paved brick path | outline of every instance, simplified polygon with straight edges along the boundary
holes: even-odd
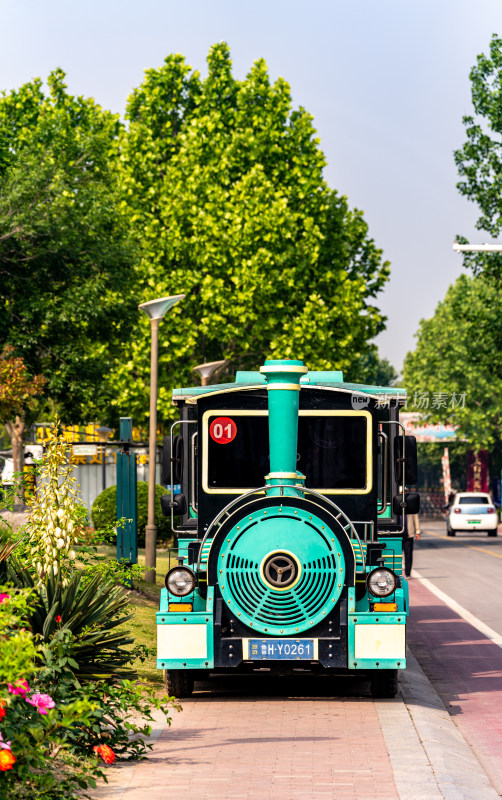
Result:
[[[357,677],[338,682],[323,677],[243,679],[229,678],[196,685],[195,698],[183,701],[183,712],[174,717],[172,726],[166,729],[160,719],[153,751],[145,762],[125,762],[109,770],[110,784],[92,793],[95,800],[163,800],[167,797],[193,797],[199,800],[396,800],[496,800],[502,788],[502,653],[417,581],[411,581],[412,610],[408,641],[436,686],[455,721],[449,715],[413,656],[409,656],[409,668],[400,680],[403,699],[372,701],[366,684]]]
[[[502,795],[502,650],[451,610],[417,580],[412,580],[410,587],[410,599],[411,611],[408,633],[410,644],[423,669],[435,687],[467,742],[473,749],[498,792]]]
[[[114,785],[98,794],[100,798],[111,797],[126,800],[165,800],[166,796],[196,797],[200,800],[237,800],[242,797],[264,800],[399,800],[388,755],[375,705],[370,698],[344,697],[286,697],[276,682],[265,680],[266,695],[244,697],[202,693],[196,698],[183,701],[183,712],[175,716],[172,727],[162,732],[148,761],[138,763],[134,771],[113,776]],[[245,692],[245,685],[240,684],[239,693]],[[312,691],[313,684],[311,679],[307,687]],[[295,681],[296,694],[301,685]]]

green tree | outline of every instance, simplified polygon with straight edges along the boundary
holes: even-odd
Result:
[[[33,408],[36,403],[36,398],[42,393],[46,379],[42,375],[33,376],[29,374],[23,359],[14,355],[14,349],[6,344],[0,354],[0,421],[4,423],[11,442],[13,460],[14,464],[14,472],[18,473],[22,472],[23,458],[22,443],[25,426],[25,417],[27,412]],[[19,490],[22,495],[22,487]]]
[[[348,372],[344,375],[344,379],[350,382],[358,383],[365,382],[379,386],[387,386],[394,385],[398,378],[398,375],[393,366],[387,359],[382,359],[379,357],[377,347],[373,344],[358,360],[353,362]]]
[[[123,342],[130,333],[129,317],[134,306],[131,290],[134,279],[134,259],[123,216],[118,208],[116,166],[120,125],[118,117],[102,109],[91,99],[71,96],[66,90],[63,71],[57,70],[48,77],[49,92],[45,95],[39,78],[0,98],[0,341],[13,345],[31,372],[43,372],[47,379],[47,395],[62,414],[73,422],[90,419],[104,412],[112,389],[105,381],[115,357],[119,359]]]
[[[163,418],[171,416],[170,391],[173,386],[194,383],[192,367],[199,362],[227,359],[230,374],[237,368],[256,368],[267,357],[301,357],[313,368],[349,368],[371,349],[368,343],[384,326],[384,319],[374,302],[390,271],[371,238],[361,211],[351,210],[345,197],[330,189],[323,178],[324,158],[309,114],[302,108],[293,111],[289,86],[282,78],[271,84],[264,60],[256,61],[244,81],[234,79],[227,44],[212,46],[208,58],[208,76],[204,80],[177,55],[169,56],[160,68],[147,70],[143,84],[131,94],[127,108],[128,128],[121,133],[122,209],[143,248],[139,270],[143,278],[142,300],[184,292],[188,297],[168,313],[161,326],[159,402]],[[148,407],[148,322],[139,318],[127,359],[112,377],[119,391],[114,404],[141,422]]]
[[[474,114],[463,117],[467,139],[463,146],[455,152],[455,159],[461,179],[457,186],[461,194],[478,205],[481,214],[476,224],[477,228],[496,238],[502,230],[502,38],[493,34],[489,55],[480,54],[477,58],[477,62],[470,73],[472,102]],[[488,276],[499,280],[502,273],[502,254],[465,254],[464,263],[476,272],[482,271]],[[459,241],[466,241],[459,236]]]
[[[502,355],[500,344],[502,337],[502,325],[497,288],[483,276],[471,277],[462,274],[448,290],[445,299],[439,303],[432,319],[420,321],[416,349],[407,355],[404,365],[404,383],[410,396],[424,392],[429,394],[428,416],[433,421],[448,422],[459,426],[462,436],[468,439],[471,449],[485,448],[490,449],[500,440],[502,428]],[[432,407],[435,398],[437,405]]]

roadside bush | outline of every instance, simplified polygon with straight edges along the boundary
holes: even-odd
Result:
[[[140,685],[124,678],[117,680],[111,675],[102,679],[81,681],[75,674],[72,655],[75,651],[74,637],[69,629],[61,628],[50,641],[41,647],[42,657],[39,680],[51,686],[51,695],[56,704],[64,702],[69,697],[90,707],[86,718],[75,723],[65,735],[65,740],[69,748],[78,755],[86,757],[92,755],[94,748],[106,745],[117,758],[129,760],[143,756],[151,746],[143,739],[151,733],[152,712],[154,708],[162,710],[166,716],[167,723],[171,725],[170,710],[181,710],[178,704],[167,698],[156,698],[154,689]],[[129,664],[139,655],[137,649],[129,652]],[[149,653],[139,654],[140,659],[145,658]]]
[[[28,590],[17,591],[7,586],[0,586],[0,748],[1,794],[2,800],[30,800],[41,797],[51,800],[76,800],[87,787],[96,787],[96,778],[105,776],[96,757],[83,752],[78,756],[70,752],[70,743],[66,737],[74,725],[91,725],[90,712],[95,709],[95,701],[89,698],[66,695],[61,703],[53,701],[51,683],[41,680],[40,669],[36,666],[37,650],[36,641],[28,628],[32,592]]]
[[[149,655],[142,646],[131,647],[134,641],[124,626],[131,615],[126,592],[114,582],[115,568],[110,572],[102,562],[95,563],[95,544],[90,546],[85,531],[85,510],[70,469],[70,451],[54,424],[39,470],[43,480],[36,492],[29,519],[17,542],[0,549],[0,637],[0,800],[76,800],[101,777],[106,778],[97,756],[108,764],[119,758],[139,758],[150,746],[141,738],[149,734],[153,707],[163,710],[170,724],[169,712],[174,706],[170,698],[156,699],[152,690],[127,680],[135,675],[132,663]]]
[[[102,530],[116,525],[116,502],[117,486],[111,486],[104,490],[93,503],[91,513],[93,525],[96,530]],[[139,546],[145,546],[145,530],[148,518],[148,483],[141,481],[137,483],[138,541]],[[172,535],[170,519],[162,514],[160,503],[161,496],[166,494],[166,489],[159,485],[155,486],[155,522],[159,541],[168,541]]]
[[[86,582],[84,572],[75,571],[65,587],[50,574],[45,583],[36,585],[28,570],[22,567],[14,558],[9,565],[9,576],[17,587],[32,589],[33,603],[29,616],[31,630],[42,642],[48,642],[61,630],[68,630],[71,635],[67,656],[73,661],[73,670],[81,680],[90,677],[132,675],[130,664],[133,639],[123,625],[132,618],[127,597],[122,588],[102,579],[99,573],[93,575]]]

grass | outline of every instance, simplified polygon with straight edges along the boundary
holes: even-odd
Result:
[[[163,692],[163,672],[156,668],[156,623],[155,614],[159,607],[160,592],[164,585],[165,575],[169,568],[176,565],[177,551],[173,549],[169,552],[160,548],[157,552],[156,579],[155,584],[148,583],[142,579],[134,579],[134,589],[128,591],[130,602],[134,609],[134,616],[125,626],[131,633],[134,638],[134,644],[146,646],[152,653],[142,662],[138,659],[133,665],[141,681]],[[98,549],[99,554],[107,556],[111,560],[116,558],[116,549],[112,546],[101,545]],[[140,566],[145,566],[145,551],[141,547],[138,551],[138,562]]]

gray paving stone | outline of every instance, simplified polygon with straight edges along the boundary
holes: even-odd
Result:
[[[400,676],[400,689],[410,721],[415,731],[415,738],[424,753],[418,760],[423,765],[425,760],[427,764],[425,768],[428,784],[436,784],[435,793],[428,796],[448,800],[499,800],[499,796],[476,757],[465,741],[438,695],[409,649],[407,655],[407,670]],[[396,762],[399,758],[399,742],[393,755],[392,748],[395,744],[395,737],[389,734],[388,726],[382,724],[385,739],[390,736],[388,745],[397,787],[402,800],[420,800],[415,791],[421,791],[418,762],[409,761],[407,770],[402,770]]]

